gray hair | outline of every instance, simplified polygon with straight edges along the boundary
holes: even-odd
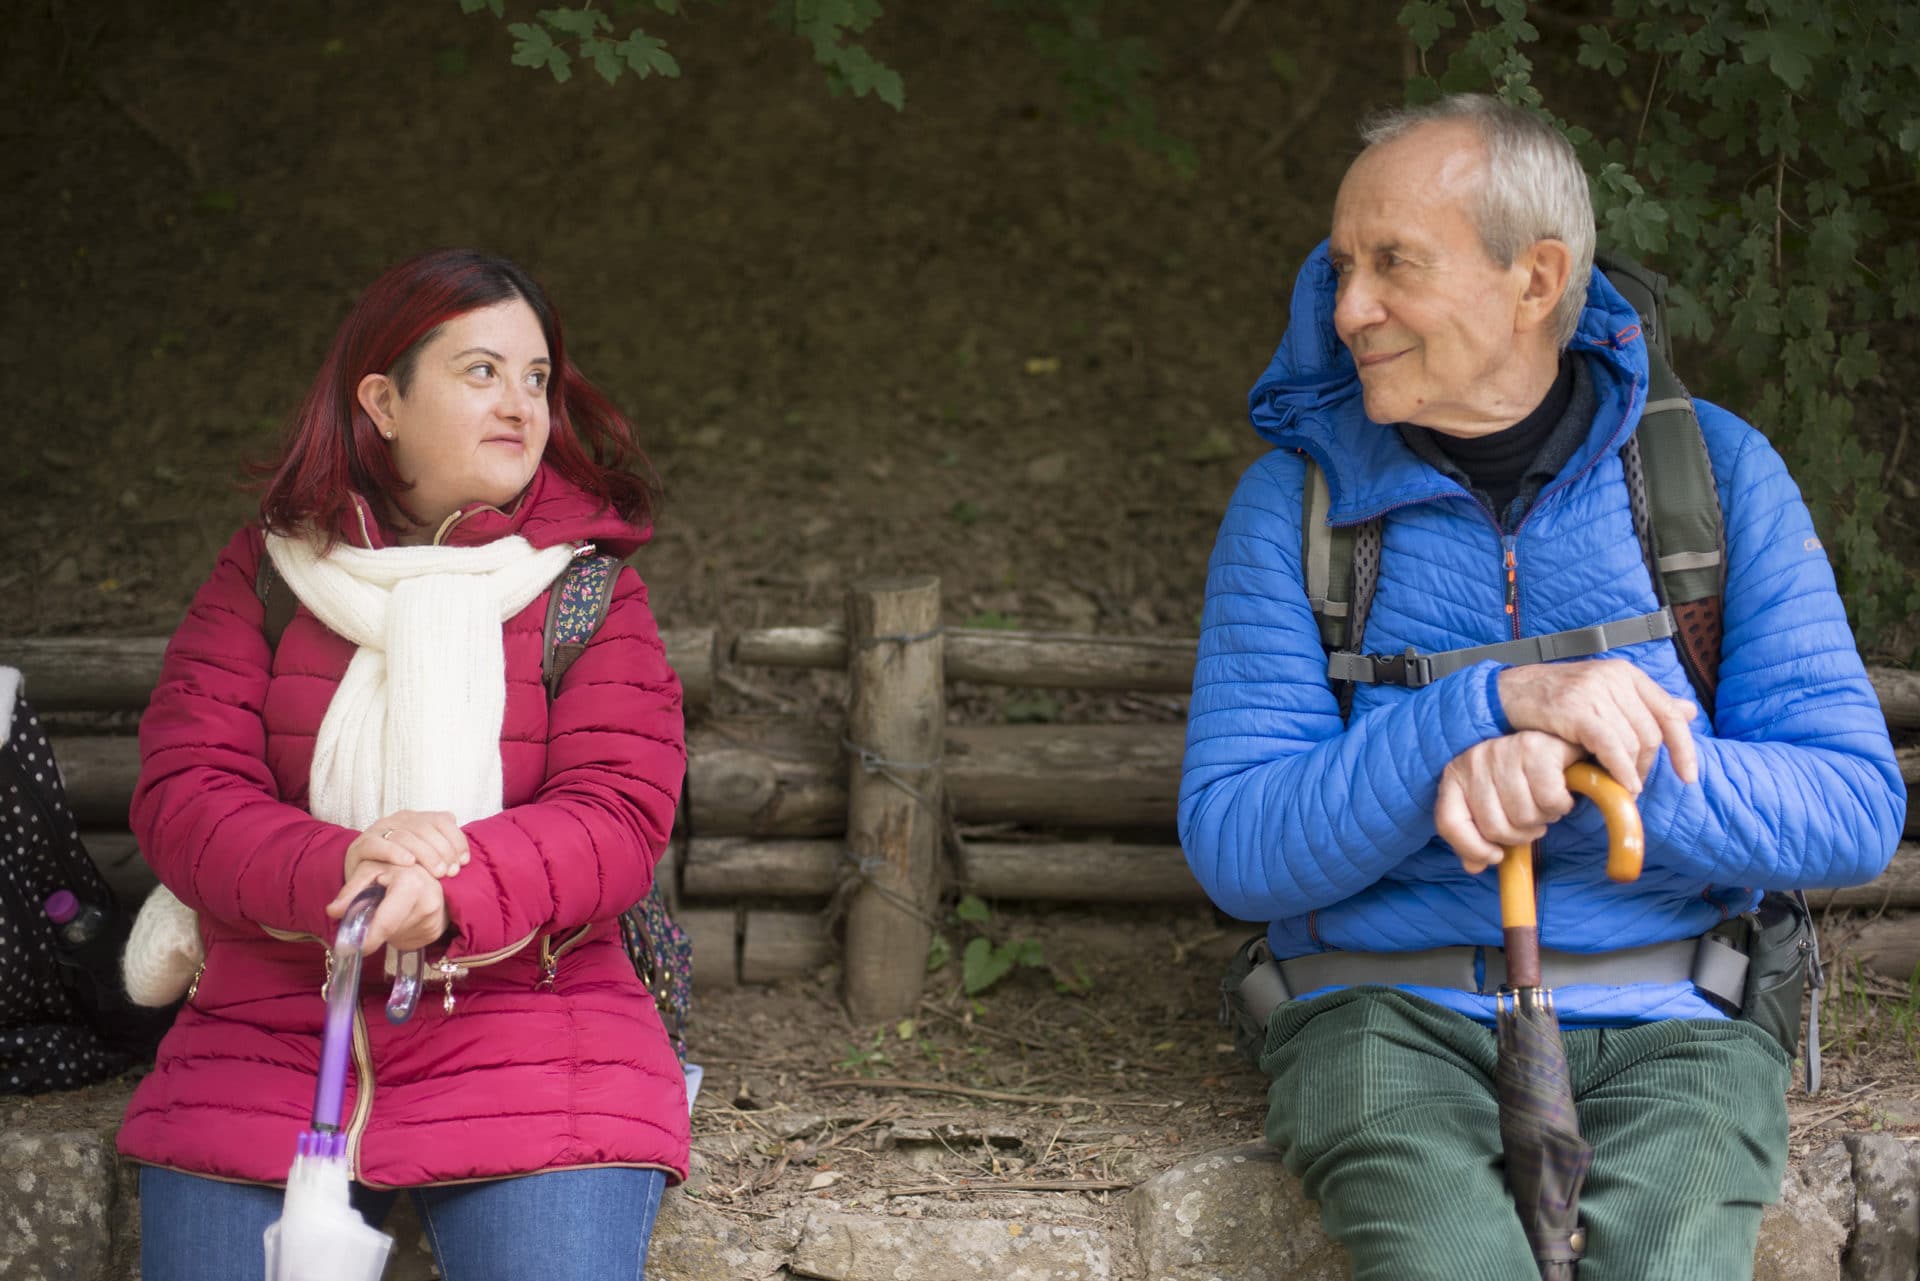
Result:
[[[1576,331],[1593,262],[1596,232],[1588,181],[1571,144],[1552,124],[1529,111],[1485,94],[1453,94],[1422,106],[1389,110],[1369,118],[1361,128],[1361,139],[1370,147],[1392,141],[1425,124],[1459,121],[1474,127],[1487,151],[1487,177],[1472,215],[1487,253],[1504,268],[1536,240],[1552,238],[1567,244],[1573,259],[1566,288],[1553,313],[1559,346],[1567,346]]]

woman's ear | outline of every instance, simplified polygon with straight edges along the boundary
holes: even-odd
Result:
[[[1537,241],[1520,256],[1519,264],[1526,269],[1526,282],[1520,298],[1516,328],[1523,331],[1551,323],[1556,309],[1564,293],[1571,285],[1572,258],[1569,247],[1560,239],[1546,238]]]
[[[384,373],[370,373],[362,379],[356,389],[356,398],[382,436],[389,441],[396,439],[396,421],[393,409],[398,393],[392,379]]]

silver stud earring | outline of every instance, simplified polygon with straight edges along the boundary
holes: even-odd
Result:
[[[385,439],[391,441],[395,439],[395,433],[392,431],[388,431],[382,434],[384,434]]]

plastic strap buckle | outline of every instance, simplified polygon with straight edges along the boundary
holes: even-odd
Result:
[[[1394,655],[1376,654],[1368,656],[1373,666],[1373,679],[1375,683],[1388,684],[1413,688],[1423,688],[1435,680],[1433,658],[1419,653],[1409,646],[1402,654]]]

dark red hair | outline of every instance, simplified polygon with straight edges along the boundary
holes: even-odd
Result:
[[[255,469],[265,482],[260,511],[263,526],[277,533],[316,532],[330,545],[358,532],[352,494],[386,501],[406,514],[402,496],[410,484],[399,476],[373,422],[357,399],[358,384],[370,373],[385,373],[405,395],[419,353],[446,322],[474,310],[517,299],[526,303],[538,318],[553,362],[548,392],[550,431],[543,462],[635,524],[649,523],[659,500],[658,486],[625,418],[567,359],[560,318],[544,290],[517,263],[469,250],[437,250],[392,266],[366,289],[339,328],[303,402],[288,423],[276,459]]]

